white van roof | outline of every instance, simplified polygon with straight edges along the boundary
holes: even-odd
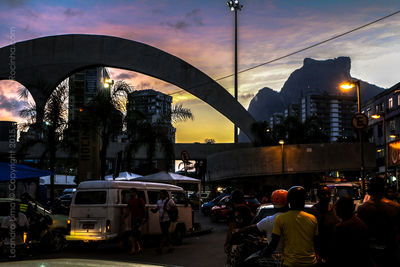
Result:
[[[106,188],[125,189],[123,188],[129,189],[133,187],[140,189],[148,189],[161,190],[163,189],[173,191],[183,191],[183,188],[175,185],[159,183],[144,182],[134,181],[117,181],[97,180],[87,181],[81,182],[78,186],[78,190],[83,189],[102,189]]]

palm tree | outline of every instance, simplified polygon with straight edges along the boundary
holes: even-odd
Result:
[[[49,161],[49,169],[53,172],[55,172],[56,158],[56,153],[59,148],[61,142],[63,132],[67,126],[67,116],[68,108],[67,104],[68,90],[68,86],[66,82],[62,82],[51,94],[45,106],[44,115],[44,124],[38,122],[36,117],[37,113],[36,105],[32,103],[28,103],[26,108],[20,111],[20,116],[27,119],[26,123],[22,124],[21,129],[29,129],[32,134],[28,135],[22,142],[21,149],[25,151],[29,148],[37,144],[42,144],[44,148],[41,157],[40,163],[43,164],[43,160],[47,157]],[[54,175],[51,175],[50,180],[50,201],[54,201]]]
[[[106,159],[108,147],[112,138],[121,133],[123,125],[123,112],[125,108],[126,100],[126,96],[132,89],[125,81],[118,81],[113,87],[100,90],[95,96],[83,109],[82,116],[91,119],[83,121],[90,121],[91,125],[82,125],[86,130],[95,131],[98,136],[99,136],[101,143],[99,154],[100,162],[100,171],[101,179],[104,179],[107,170],[106,163]]]
[[[125,161],[129,171],[132,171],[132,157],[134,154],[140,147],[145,146],[147,154],[147,163],[145,167],[144,173],[150,173],[155,171],[152,164],[156,150],[159,149],[164,152],[165,158],[167,164],[166,168],[168,171],[171,167],[171,163],[174,158],[174,150],[173,141],[171,138],[171,132],[172,124],[185,121],[189,119],[193,120],[194,117],[189,108],[184,108],[181,103],[172,107],[171,111],[165,113],[155,122],[151,122],[147,120],[145,114],[135,108],[127,110],[126,122],[129,141],[125,151],[126,157]],[[130,103],[133,105],[136,103]]]

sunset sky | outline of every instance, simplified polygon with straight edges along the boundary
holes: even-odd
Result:
[[[9,0],[0,2],[0,48],[10,44],[10,28],[16,27],[16,41],[22,41],[45,36],[76,33],[110,35],[137,41],[156,47],[181,58],[216,79],[233,73],[233,49],[234,17],[224,0],[187,0],[91,1],[47,1]],[[400,0],[278,0],[263,1],[259,0],[240,0],[244,7],[239,14],[239,71],[303,48],[400,10]],[[340,56],[350,56],[352,61],[351,75],[373,84],[387,88],[399,82],[398,67],[400,60],[400,13],[392,17],[363,29],[330,42],[279,61],[244,73],[239,75],[239,95],[241,103],[246,109],[251,99],[261,88],[266,87],[279,91],[292,71],[301,67],[305,57],[323,60]],[[124,80],[139,90],[150,88],[170,94],[179,91],[173,95],[174,104],[179,103],[192,110],[196,120],[177,124],[177,142],[203,142],[207,138],[212,138],[219,142],[233,142],[233,125],[219,113],[202,101],[174,86],[138,73],[116,69],[109,69],[114,80]],[[0,81],[0,120],[20,120],[17,109],[11,110],[11,106],[24,107],[17,95],[18,83],[11,81]],[[233,77],[217,81],[229,91],[233,93]]]

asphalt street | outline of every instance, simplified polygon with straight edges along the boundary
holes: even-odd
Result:
[[[42,263],[46,263],[46,259],[51,265],[51,261],[57,259],[72,259],[95,260],[99,260],[98,265],[103,265],[101,261],[111,261],[115,262],[116,266],[122,263],[153,264],[159,266],[179,266],[200,267],[207,266],[214,267],[225,266],[226,255],[223,250],[223,246],[227,227],[226,223],[211,223],[209,218],[197,213],[195,215],[195,221],[201,223],[202,229],[212,228],[212,232],[197,236],[186,237],[183,241],[183,245],[176,246],[173,252],[167,254],[166,250],[161,255],[156,253],[157,242],[155,239],[145,245],[143,254],[137,255],[129,255],[127,251],[121,250],[118,243],[104,244],[97,247],[92,247],[86,244],[75,246],[70,246],[66,248],[61,252],[55,253],[42,253],[32,256],[29,260],[41,260]],[[43,267],[48,265],[39,265]],[[27,266],[34,266],[32,265],[24,265]],[[24,262],[18,262],[21,264]]]

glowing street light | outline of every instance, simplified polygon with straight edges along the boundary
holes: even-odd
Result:
[[[385,113],[379,113],[371,115],[371,119],[372,118],[376,120],[382,118],[383,129],[384,143],[384,162],[385,172],[385,176],[387,175],[388,165],[388,154],[387,137],[386,139],[387,134],[385,118]],[[392,136],[391,134],[389,137]]]
[[[374,114],[370,116],[372,117],[370,118],[377,119],[378,119],[382,116],[379,114]]]
[[[285,143],[284,140],[279,140],[279,144],[283,145]]]
[[[393,134],[392,134],[388,136],[392,139],[395,139],[397,136]]]
[[[341,90],[345,92],[349,91],[353,88],[356,87],[357,93],[357,108],[358,114],[361,114],[361,107],[360,86],[360,80],[351,80],[347,81],[341,82],[339,86]],[[364,195],[366,191],[365,188],[364,167],[364,150],[362,133],[363,133],[362,129],[358,129],[360,141],[360,160],[361,162],[360,171],[362,183],[363,193]]]
[[[238,69],[237,50],[237,38],[238,40],[237,33],[237,11],[240,11],[243,7],[244,6],[239,3],[239,0],[231,0],[227,2],[227,6],[229,7],[231,11],[235,13],[235,41],[234,39],[235,45],[235,66],[234,85],[234,96],[237,102],[238,98]],[[234,127],[234,143],[238,143],[238,129],[236,125]]]

